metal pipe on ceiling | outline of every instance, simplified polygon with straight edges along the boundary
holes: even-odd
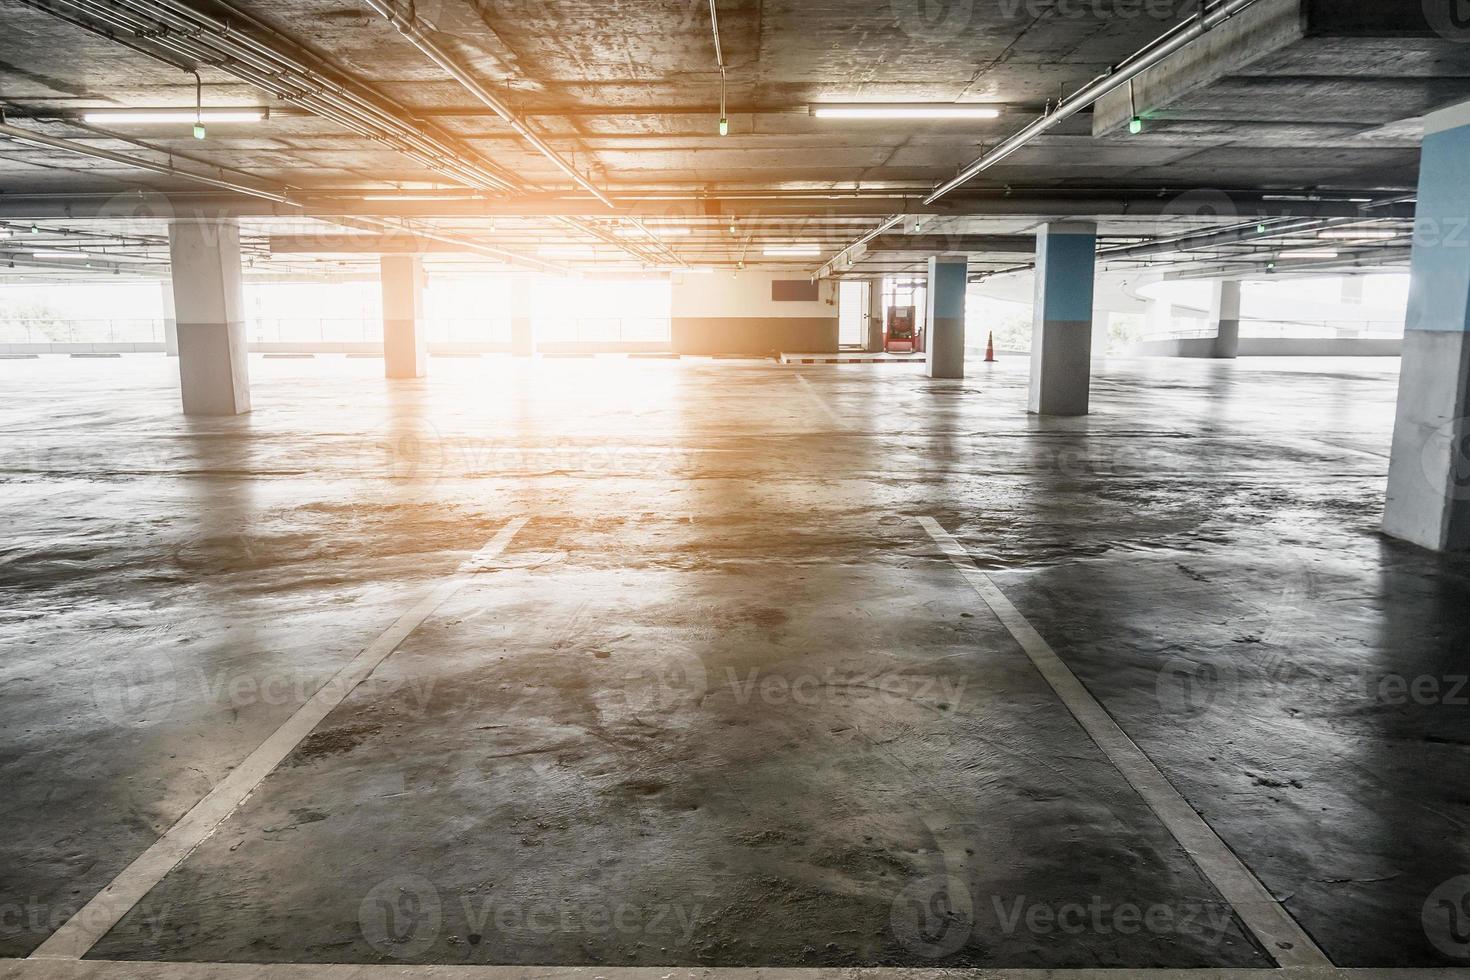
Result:
[[[107,150],[74,141],[49,136],[6,124],[0,124],[0,136],[19,142],[96,158],[164,175],[187,179],[297,208],[303,206],[289,195],[196,173],[153,161]],[[452,235],[417,228],[412,230],[414,234],[538,271],[564,273],[566,268],[521,254]],[[358,227],[357,223],[369,223],[377,230],[402,231],[404,226],[394,224],[387,219],[362,218],[358,219],[326,219],[350,227]]]
[[[274,50],[206,14],[167,0],[120,0],[106,5],[93,0],[52,0],[72,7],[116,30],[121,30],[197,65],[221,69],[271,94],[368,138],[386,142],[432,169],[446,169],[471,186],[500,190],[510,190],[514,186],[501,175],[480,164],[463,161],[457,153],[436,137],[426,137],[377,105],[290,56]],[[54,15],[43,0],[21,1]],[[116,41],[115,33],[94,31]],[[397,111],[403,108],[390,102]]]
[[[168,176],[173,176],[290,206],[299,207],[299,203],[284,193],[184,170],[154,161],[115,152],[75,141],[49,136],[11,125],[0,123],[0,135],[14,141],[44,148],[54,149],[104,160]]]
[[[1071,95],[1060,100],[1049,114],[1042,116],[966,166],[954,177],[935,188],[925,199],[925,204],[931,204],[1001,161],[1032,140],[1093,103],[1105,95],[1126,85],[1182,48],[1253,4],[1257,0],[1220,0],[1212,6],[1202,8],[1199,14],[1180,24]]]
[[[1252,5],[1257,0],[1219,0],[1210,6],[1203,6],[1197,15],[1176,26],[1070,96],[1061,100],[1051,112],[1034,121],[962,169],[956,176],[934,188],[924,199],[926,206],[932,204],[1012,154],[1032,140],[1164,60],[1207,32]],[[872,239],[879,231],[870,234],[845,248],[819,269],[813,278],[826,277],[841,263],[852,249]],[[886,230],[903,219],[901,215],[888,219],[881,230]]]
[[[431,38],[419,29],[413,18],[403,16],[382,0],[365,0],[368,6],[385,18],[404,37],[477,99],[499,115],[513,130],[577,185],[610,209],[615,207],[613,199],[589,179],[578,171],[559,153],[515,115],[505,103],[492,93]],[[633,246],[603,233],[593,225],[583,222],[575,222],[581,231],[614,245],[643,261],[649,261],[652,256]],[[651,243],[678,264],[686,264],[674,251],[655,237],[636,219],[628,219]]]
[[[460,83],[464,88],[496,113],[517,133],[578,186],[590,193],[609,208],[614,206],[610,197],[578,171],[553,148],[519,119],[508,106],[487,89],[432,39],[420,31],[413,19],[401,16],[382,0],[365,0],[367,5],[384,17],[412,44]]]

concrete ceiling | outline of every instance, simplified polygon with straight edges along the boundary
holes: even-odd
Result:
[[[1470,95],[1470,44],[1426,19],[1421,4],[1358,0],[1259,0],[1259,9],[1299,19],[1300,37],[1255,37],[1226,51],[1207,48],[1149,94],[1144,133],[1103,125],[1109,107],[1075,116],[932,208],[916,203],[923,193],[1023,124],[1197,10],[1197,0],[893,0],[872,3],[717,0],[731,133],[718,135],[719,78],[707,0],[420,0],[413,9],[419,26],[617,204],[610,210],[576,187],[553,164],[361,0],[241,0],[236,4],[174,1],[318,68],[323,78],[363,93],[411,128],[515,186],[475,191],[453,174],[249,83],[228,66],[194,61],[106,22],[109,11],[151,7],[130,1],[0,0],[0,88],[9,124],[55,138],[285,193],[288,206],[202,187],[198,182],[53,148],[0,141],[0,219],[45,220],[59,232],[97,217],[158,221],[191,207],[284,218],[312,214],[306,235],[342,236],[341,216],[405,216],[417,226],[526,253],[582,242],[604,265],[630,268],[677,260],[645,242],[637,258],[618,245],[628,214],[691,225],[695,234],[668,243],[686,262],[726,266],[765,262],[764,243],[816,241],[830,253],[891,213],[915,214],[895,234],[947,235],[982,268],[1005,268],[1028,257],[970,236],[1025,235],[1050,216],[1096,217],[1115,246],[1268,215],[1349,213],[1362,200],[1401,197],[1416,181],[1419,116]],[[82,124],[84,109],[194,106],[196,65],[206,106],[264,106],[272,113],[261,125],[211,125],[205,141],[192,139],[189,125]],[[876,101],[996,104],[1005,110],[998,120],[962,123],[844,122],[813,118],[811,103]],[[911,268],[935,242],[906,243],[887,237],[853,268],[860,274]],[[366,238],[344,252],[360,263]],[[550,219],[552,214],[577,216],[575,227]]]

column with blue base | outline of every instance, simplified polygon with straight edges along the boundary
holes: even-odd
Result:
[[[1470,549],[1470,408],[1470,233],[1470,180],[1470,102],[1428,116],[1422,152],[1410,289],[1384,523],[1386,533],[1431,549],[1449,551]]]
[[[1028,407],[1031,413],[1047,415],[1083,415],[1088,413],[1096,242],[1096,226],[1090,223],[1064,222],[1047,224],[1038,232],[1032,353]]]
[[[934,378],[958,379],[964,377],[965,337],[965,303],[967,284],[967,261],[964,257],[932,257],[928,263],[926,322],[928,332],[925,357],[928,376]]]

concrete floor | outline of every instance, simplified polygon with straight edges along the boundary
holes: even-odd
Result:
[[[928,515],[956,536],[1123,728],[1338,966],[1463,966],[1456,934],[1427,913],[1470,871],[1469,562],[1394,544],[1377,533],[1397,365],[1391,361],[1118,362],[1098,366],[1091,418],[1047,421],[1024,414],[1026,363],[972,364],[965,382],[932,381],[901,365],[788,366],[729,361],[436,359],[426,381],[385,382],[374,360],[252,360],[255,412],[231,419],[182,419],[171,362],[141,356],[105,361],[0,361],[4,537],[0,547],[0,816],[0,956],[27,956],[281,725],[324,683],[513,519],[528,522],[455,591],[88,955],[114,960],[667,966],[1271,967],[1271,959],[914,518]]]

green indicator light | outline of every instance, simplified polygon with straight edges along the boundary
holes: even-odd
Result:
[[[1130,120],[1129,125],[1129,130],[1131,134],[1136,135],[1142,132],[1144,128],[1144,122],[1141,116],[1134,115]]]
[[[719,132],[721,136],[727,136],[729,131],[729,123],[727,118],[722,117],[719,122]]]
[[[201,123],[196,123],[193,127],[193,135],[196,140],[204,140],[206,137],[206,131],[205,126]]]

